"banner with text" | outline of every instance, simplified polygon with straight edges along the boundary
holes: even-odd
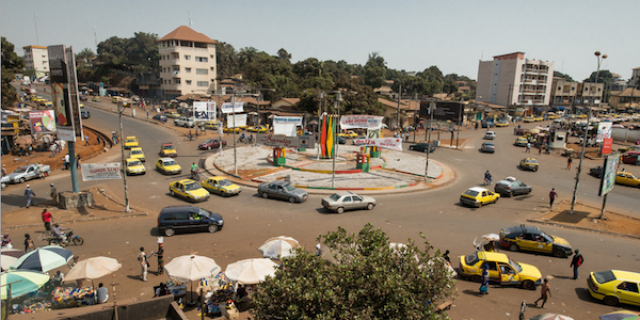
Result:
[[[344,130],[346,129],[365,128],[373,129],[377,129],[381,128],[384,117],[382,116],[358,115],[345,115],[340,118],[340,128]]]
[[[227,128],[242,127],[247,125],[247,114],[228,114],[227,117]]]
[[[283,135],[291,137],[296,136],[296,126],[302,126],[302,117],[277,117],[277,116],[273,118],[273,123],[274,135]]]
[[[244,102],[236,102],[235,105],[232,106],[232,104],[228,102],[222,104],[221,109],[222,113],[236,113],[243,112],[243,108]]]
[[[263,145],[273,147],[279,147],[299,149],[306,148],[315,148],[315,137],[307,135],[301,136],[289,137],[281,135],[275,135],[270,133],[268,134],[257,134],[257,143]]]
[[[121,162],[114,162],[112,163],[99,163],[81,164],[81,169],[83,177],[83,181],[99,180],[112,179],[120,179],[122,178],[120,174]]]
[[[29,112],[29,115],[31,127],[31,132],[33,135],[40,134],[48,134],[56,132],[56,127],[54,110],[45,110],[41,111]]]
[[[353,145],[364,146],[372,146],[390,149],[395,150],[402,151],[402,139],[396,138],[380,138],[378,139],[357,139],[353,140]]]

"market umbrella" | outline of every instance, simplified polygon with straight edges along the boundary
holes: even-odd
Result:
[[[115,259],[101,256],[80,260],[68,273],[65,277],[64,281],[71,281],[81,279],[88,279],[93,280],[115,272],[123,266]]]
[[[265,281],[266,277],[275,275],[278,265],[269,259],[265,258],[259,258],[255,259],[248,259],[242,260],[229,264],[225,270],[225,274],[228,279],[240,282],[238,283],[249,285]]]
[[[2,249],[0,250],[1,260],[0,258],[1,266],[2,270],[9,270],[9,267],[23,255],[24,255],[24,251],[17,249]]]
[[[35,250],[25,254],[19,258],[16,262],[11,265],[9,269],[16,270],[32,270],[46,272],[53,269],[66,265],[69,260],[73,258],[73,254],[72,251],[65,249],[60,246],[51,245],[38,248]]]
[[[19,297],[37,290],[50,280],[49,276],[40,272],[25,270],[18,270],[14,271],[3,272],[0,276],[0,281],[3,285],[0,294],[2,300],[6,300],[8,297],[8,290],[9,286],[5,284],[11,284],[11,296],[14,298]]]
[[[548,313],[547,314],[543,314],[539,315],[529,318],[529,320],[574,320],[573,318],[566,316],[558,314],[554,314]]]
[[[185,282],[190,282],[211,276],[211,274],[217,274],[222,270],[213,259],[206,257],[194,255],[187,255],[183,256],[177,257],[163,267],[170,278],[176,281]],[[193,283],[191,283],[191,292],[193,292]]]
[[[295,256],[295,249],[301,247],[298,242],[298,241],[290,237],[280,236],[281,237],[272,238],[266,241],[258,250],[266,258],[282,258],[290,256]]]
[[[496,241],[500,240],[500,236],[499,235],[494,233],[489,233],[491,234],[486,234],[482,236],[483,239],[491,241]]]
[[[640,319],[640,315],[636,312],[634,312],[626,310],[620,310],[609,313],[600,316],[600,320],[636,320]]]

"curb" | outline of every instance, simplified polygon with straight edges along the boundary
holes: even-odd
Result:
[[[61,223],[70,224],[80,222],[98,221],[105,220],[121,219],[145,216],[148,216],[148,213],[141,213],[139,214],[129,214],[122,216],[117,216],[101,217],[84,219],[70,220],[60,221],[56,221],[56,223]],[[33,227],[42,226],[42,223],[35,224],[21,225],[5,227],[2,229],[7,229],[7,230],[23,228],[29,227]]]
[[[640,239],[640,236],[635,236],[631,235],[623,234],[607,231],[600,230],[568,225],[559,223],[544,221],[529,219],[527,219],[527,222],[529,222],[541,224],[546,225],[557,226],[571,229],[585,231],[589,231],[597,233],[617,236],[635,239]]]

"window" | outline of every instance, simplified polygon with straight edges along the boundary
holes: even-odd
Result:
[[[191,68],[185,68],[185,72],[187,73],[191,73]]]
[[[191,60],[191,56],[189,55],[185,55],[185,60]]]
[[[214,71],[214,67],[210,67],[210,70],[213,71]]]
[[[208,62],[208,58],[206,57],[197,57],[196,56],[195,61],[200,62]]]
[[[176,221],[177,220],[189,220],[189,214],[186,212],[179,212],[175,214]]]
[[[210,55],[210,58],[213,59],[214,57],[214,55]],[[43,57],[44,57],[44,56],[43,55]]]
[[[617,287],[618,289],[633,292],[638,293],[638,284],[630,282],[623,282]]]
[[[175,84],[180,84],[181,82],[181,80],[179,79],[174,79]]]
[[[206,75],[208,74],[208,70],[207,69],[197,68],[196,70],[196,74],[201,75]]]
[[[197,81],[197,86],[200,87],[205,87],[209,86],[209,82],[207,81]]]
[[[192,83],[192,81],[190,80],[186,80],[186,85],[191,85]]]

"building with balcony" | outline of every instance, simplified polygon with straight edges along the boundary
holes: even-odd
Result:
[[[611,92],[611,95],[609,99],[609,104],[613,110],[622,111],[640,110],[640,91],[634,87],[630,87],[620,92]]]
[[[550,101],[554,68],[554,62],[526,59],[524,52],[515,52],[494,57],[493,61],[480,61],[476,91],[476,101],[512,107],[518,109],[533,109],[548,106]]]
[[[554,78],[552,85],[550,104],[554,109],[561,110],[565,109],[569,110],[580,109],[585,109],[589,107],[598,108],[602,106],[605,83],[581,83],[574,81],[569,81],[563,78]],[[600,109],[594,109],[595,112]]]
[[[25,65],[25,70],[29,71],[33,70],[34,74],[39,78],[49,75],[49,65],[48,50],[46,46],[34,46],[32,45],[23,47],[25,53],[23,58]]]
[[[632,74],[629,80],[628,86],[631,87],[638,88],[640,84],[640,67],[638,67],[633,69],[632,70]]]
[[[170,99],[190,93],[209,94],[215,93],[217,85],[216,46],[217,42],[203,34],[197,32],[186,26],[181,26],[158,40],[160,58],[160,74],[162,94],[164,99]]]

